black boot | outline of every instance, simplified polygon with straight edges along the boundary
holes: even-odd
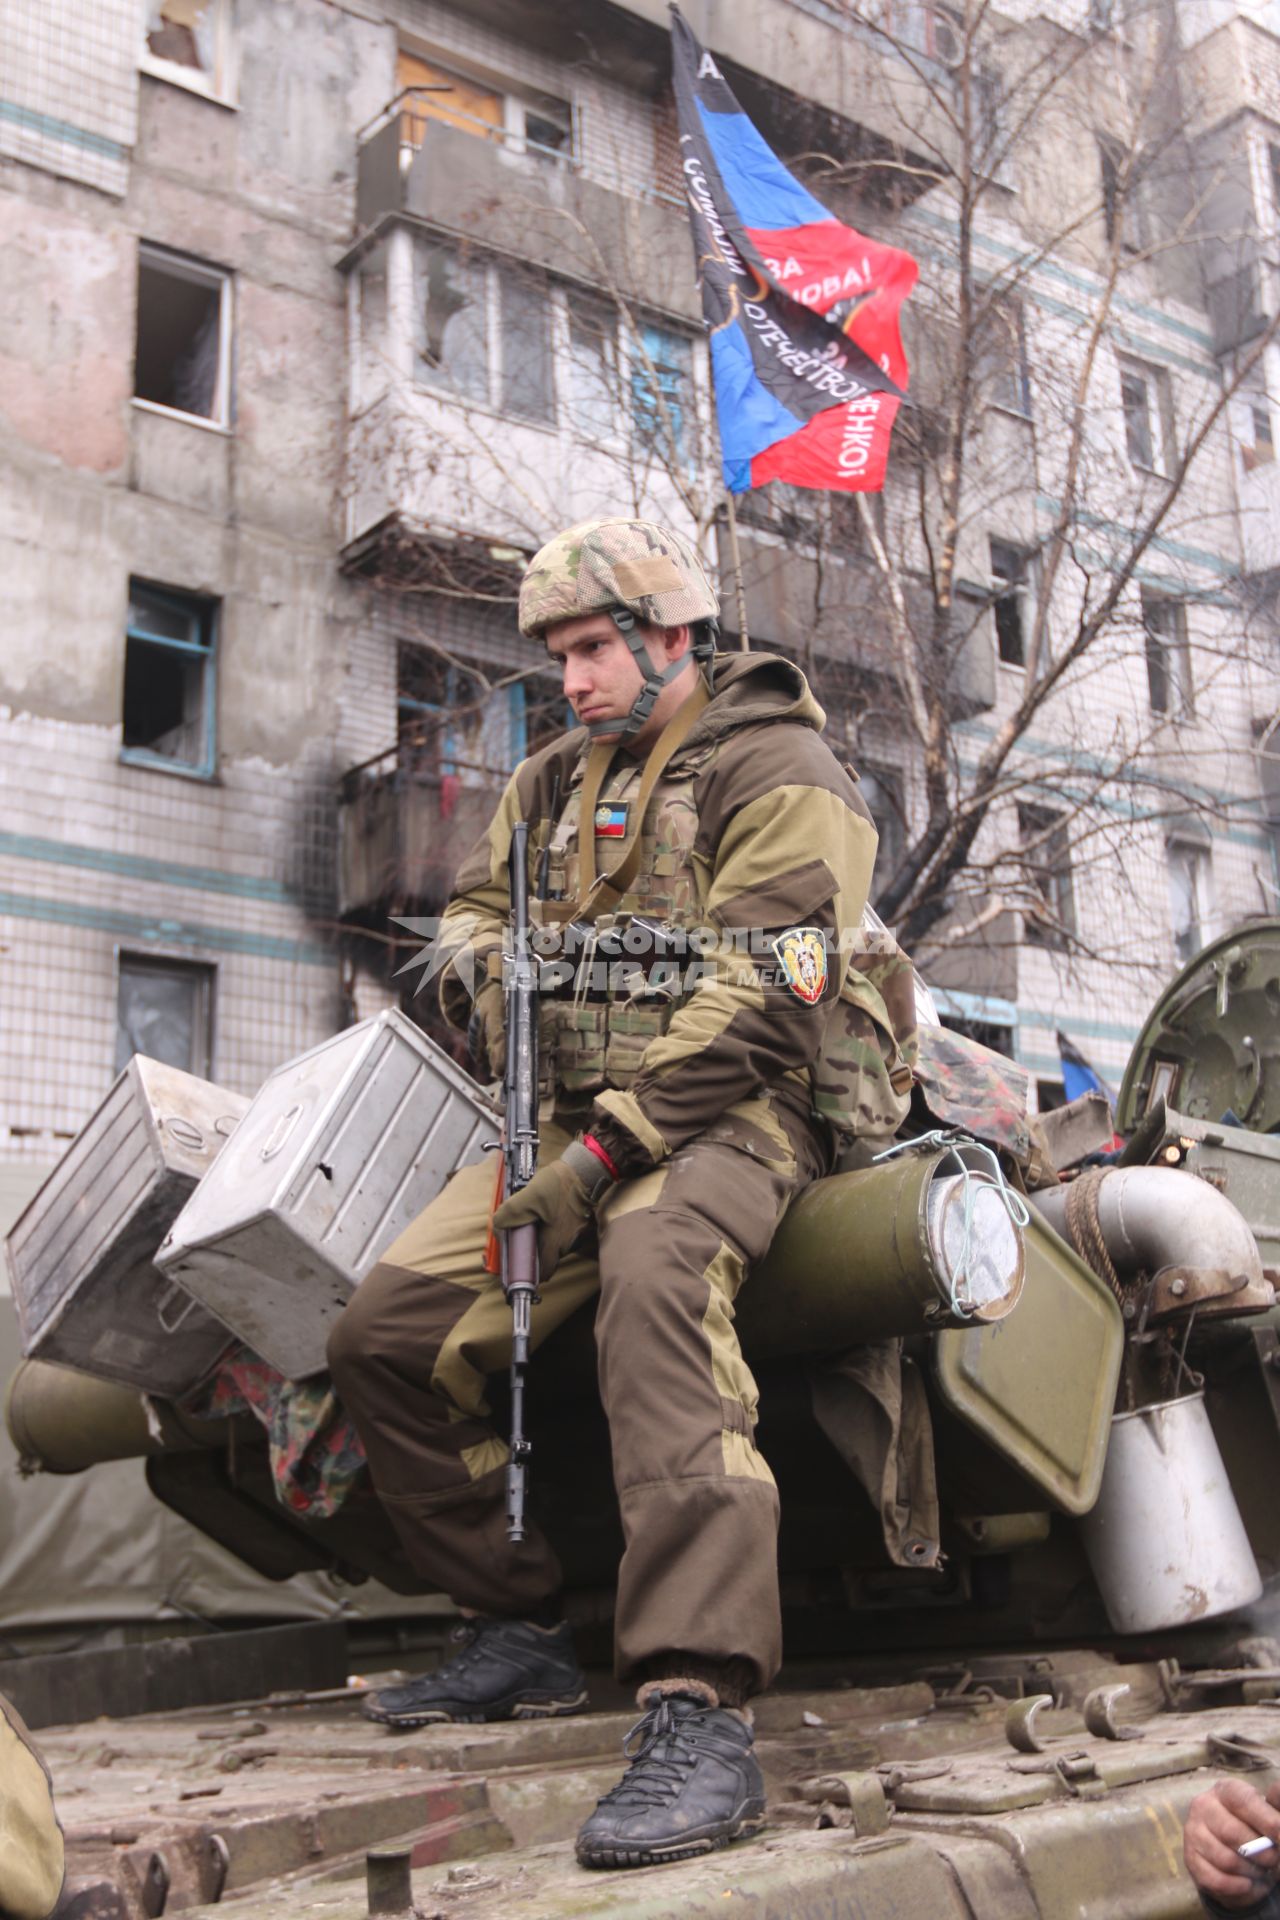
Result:
[[[483,1617],[466,1623],[454,1636],[464,1642],[462,1650],[434,1673],[366,1697],[364,1716],[395,1728],[408,1729],[435,1722],[468,1722],[545,1717],[572,1713],[585,1707],[588,1695],[566,1622],[550,1630],[524,1621]]]
[[[684,1693],[663,1694],[641,1695],[648,1711],[629,1734],[623,1748],[631,1763],[621,1782],[603,1798],[578,1835],[576,1850],[581,1865],[593,1868],[629,1868],[676,1860],[711,1851],[741,1836],[757,1833],[764,1824],[765,1790],[759,1766],[753,1754],[753,1731],[739,1714]]]

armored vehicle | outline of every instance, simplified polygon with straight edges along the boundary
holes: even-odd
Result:
[[[338,1649],[329,1686],[274,1695],[265,1675],[252,1702],[42,1735],[60,1791],[80,1797],[70,1826],[75,1912],[137,1916],[221,1904],[241,1913],[407,1911],[478,1920],[575,1914],[1170,1916],[1200,1911],[1180,1863],[1180,1822],[1193,1793],[1232,1766],[1280,1779],[1280,1648],[1272,1636],[1280,1551],[1280,999],[1280,921],[1255,922],[1210,945],[1160,996],[1127,1068],[1115,1118],[1100,1095],[1037,1118],[1022,1069],[924,1020],[912,1115],[893,1144],[824,1180],[797,1202],[739,1301],[739,1331],[761,1385],[760,1443],[780,1483],[788,1667],[755,1712],[772,1818],[763,1838],[705,1860],[628,1875],[583,1875],[567,1844],[593,1797],[614,1779],[627,1701],[602,1671],[587,1715],[541,1725],[429,1728],[398,1737],[363,1722]],[[29,1464],[56,1473],[139,1453],[155,1496],[273,1579],[322,1566],[408,1594],[417,1587],[356,1457],[328,1427],[319,1471],[310,1442],[335,1412],[315,1371],[315,1329],[377,1255],[416,1179],[477,1150],[484,1098],[388,1017],[293,1066],[242,1114],[139,1065],[12,1232],[9,1255],[30,1353],[9,1391],[9,1428]],[[621,1547],[587,1319],[565,1326],[536,1356],[530,1399],[537,1504],[563,1558],[583,1652],[605,1669],[611,1581]],[[419,1140],[371,1194],[352,1139],[385,1141],[378,1084],[399,1113],[426,1074]],[[111,1329],[173,1361],[184,1328],[192,1379],[163,1398],[139,1388],[139,1358]],[[430,1624],[400,1642],[401,1668],[437,1657]],[[255,1257],[269,1263],[284,1304],[276,1319],[251,1279]],[[121,1128],[131,1127],[134,1189],[109,1170]]]

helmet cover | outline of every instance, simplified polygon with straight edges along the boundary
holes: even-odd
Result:
[[[667,628],[716,618],[720,602],[690,541],[676,531],[648,520],[600,518],[581,522],[551,538],[531,560],[520,585],[518,608],[519,630],[525,638],[539,639],[556,622],[623,607],[644,623]]]

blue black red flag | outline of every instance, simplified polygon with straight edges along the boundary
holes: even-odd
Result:
[[[1088,1061],[1076,1045],[1060,1030],[1055,1034],[1061,1063],[1065,1096],[1068,1102],[1087,1092],[1096,1091],[1103,1093],[1114,1110],[1117,1098],[1110,1087]]]
[[[811,488],[874,492],[882,486],[892,424],[906,389],[908,370],[899,328],[899,311],[919,272],[909,254],[875,242],[836,220],[782,164],[738,104],[719,69],[672,6],[673,66],[683,171],[711,352],[726,488],[736,493],[775,479]]]

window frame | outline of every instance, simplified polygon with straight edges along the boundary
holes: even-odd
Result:
[[[679,423],[673,433],[672,464],[692,473],[697,468],[700,420],[693,334],[679,329],[664,316],[660,319],[640,314],[634,316],[634,328],[624,327],[619,331],[623,346],[619,370],[624,383],[626,435],[632,458],[668,463],[668,455],[662,444],[663,425],[662,410],[654,401],[652,412],[655,430],[651,435],[643,429],[636,405],[640,383],[649,381],[655,358],[644,336],[656,334],[680,343],[688,356],[685,366],[677,370],[685,389]],[[665,398],[667,390],[660,385],[658,390]]]
[[[513,272],[512,264],[483,252],[460,247],[452,240],[429,233],[413,235],[412,267],[413,285],[412,383],[414,388],[454,405],[483,411],[522,426],[555,433],[561,430],[561,398],[558,375],[561,356],[559,351],[556,288],[548,276],[536,275],[545,322],[550,408],[547,418],[510,410],[506,404],[502,279]],[[430,298],[426,257],[430,250],[450,257],[454,263],[477,276],[482,295],[484,366],[484,397],[457,390],[446,381],[423,377],[422,367],[431,367],[423,348]]]
[[[154,78],[180,87],[225,107],[236,106],[238,74],[235,60],[236,42],[234,12],[235,0],[208,0],[216,9],[215,37],[216,43],[215,76],[211,78],[202,71],[152,53],[148,45],[147,8],[141,9],[142,37],[138,63],[139,70]]]
[[[139,975],[183,976],[191,979],[198,989],[200,1002],[195,1031],[202,1044],[202,1058],[178,1069],[204,1079],[213,1078],[216,1056],[216,1015],[218,996],[218,968],[216,963],[166,951],[145,951],[119,946],[115,948],[117,1048],[118,1058],[121,1021],[121,989],[126,971]]]
[[[613,449],[625,446],[628,422],[623,371],[626,352],[621,310],[595,293],[568,284],[561,288],[563,315],[563,338],[556,357],[562,426],[572,438],[584,443],[594,442]],[[573,388],[578,363],[575,357],[574,336],[575,314],[583,324],[589,316],[604,322],[599,336],[605,347],[601,359],[606,368],[605,396],[608,418],[603,427],[586,419]]]
[[[1140,596],[1150,711],[1176,722],[1195,720],[1195,687],[1186,616],[1186,601],[1175,595],[1158,593],[1143,587]],[[1165,700],[1163,705],[1156,703],[1156,673],[1163,673]],[[1158,622],[1166,613],[1171,615],[1175,631],[1171,634],[1163,632]]]
[[[1009,360],[998,350],[1001,343],[994,336],[985,355],[980,352],[978,357],[982,375],[988,382],[988,404],[1000,411],[1023,421],[1032,422],[1031,372],[1026,343],[1026,318],[1024,301],[1012,294],[991,295],[991,327],[1003,329],[1015,350]],[[1015,397],[1009,397],[1001,392],[1001,382],[1010,381]]]
[[[532,88],[526,89],[500,75],[469,68],[465,60],[449,52],[400,38],[396,50],[397,99],[412,86],[400,87],[401,61],[413,61],[443,77],[492,98],[498,115],[492,122],[459,108],[434,112],[428,108],[400,109],[401,148],[416,154],[424,141],[426,123],[433,120],[484,140],[492,140],[505,154],[527,154],[540,162],[577,166],[581,147],[579,116],[575,99]],[[562,146],[539,141],[529,130],[530,119],[553,126],[563,112],[565,138]]]
[[[204,657],[201,690],[203,749],[199,762],[186,762],[154,752],[150,748],[124,745],[124,691],[122,686],[120,763],[206,782],[217,778],[217,663],[221,601],[135,576],[130,578],[124,626],[124,663],[126,675],[129,643],[163,648],[186,657]],[[203,641],[183,641],[167,635],[151,633],[133,623],[130,617],[136,596],[140,594],[200,623],[204,636]]]
[[[992,585],[990,591],[993,642],[998,666],[1021,672],[1025,671],[1027,660],[1028,627],[1026,608],[1035,600],[1034,553],[1013,541],[989,535],[988,542]],[[1007,601],[1013,601],[1018,615],[1020,659],[1008,659],[1003,652],[999,608]],[[997,563],[997,550],[1010,556],[1016,562],[1017,572],[1002,570]],[[1004,592],[997,592],[997,585],[1004,583]]]
[[[1172,383],[1165,368],[1131,355],[1117,354],[1120,389],[1121,415],[1124,423],[1126,455],[1135,471],[1166,479],[1176,458],[1176,420],[1173,412]],[[1150,445],[1151,462],[1140,460],[1134,450],[1131,432],[1130,412],[1125,402],[1126,380],[1140,380],[1145,390],[1146,427]]]
[[[1019,848],[1027,875],[1045,902],[1046,916],[1041,919],[1032,905],[1020,908],[1024,943],[1047,951],[1066,952],[1078,936],[1079,926],[1071,854],[1069,817],[1066,813],[1035,803],[1022,802],[1017,807]],[[1041,856],[1034,866],[1028,857],[1029,843],[1037,839],[1041,844]],[[1050,864],[1055,842],[1062,859],[1056,864]]]
[[[206,416],[132,394],[132,405],[137,409],[220,433],[232,432],[232,378],[233,276],[230,270],[145,240],[139,240],[135,285],[136,310],[133,385],[137,386],[137,330],[141,315],[141,277],[144,266],[177,280],[219,291],[219,346],[213,410]]]
[[[1170,928],[1178,969],[1191,963],[1212,939],[1212,905],[1210,895],[1212,871],[1211,847],[1201,840],[1185,833],[1170,835],[1166,841],[1166,865],[1169,884]],[[1192,944],[1184,955],[1173,915],[1173,873],[1177,859],[1187,859],[1190,882],[1189,890],[1192,918],[1188,931]]]

